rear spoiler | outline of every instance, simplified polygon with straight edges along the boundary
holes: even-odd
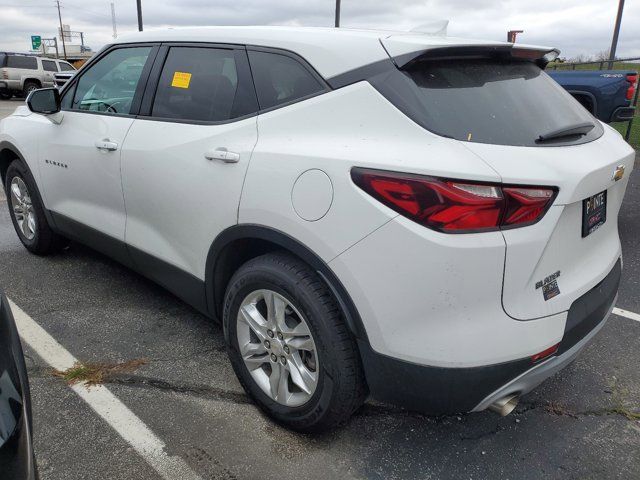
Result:
[[[540,68],[544,69],[548,63],[556,59],[561,51],[556,49],[552,49],[523,46],[518,46],[514,44],[501,44],[499,45],[485,45],[451,46],[437,47],[403,54],[395,57],[391,57],[396,66],[400,69],[408,68],[412,64],[419,61],[434,59],[488,58],[499,58],[503,59],[510,58],[530,61],[536,63]]]

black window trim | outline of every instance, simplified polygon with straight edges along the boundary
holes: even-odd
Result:
[[[82,67],[65,85],[60,93],[61,97],[72,94],[72,103],[76,92],[77,85],[82,77],[99,61],[111,52],[121,49],[130,48],[151,47],[147,60],[143,69],[134,94],[130,111],[128,114],[112,113],[101,112],[82,110],[70,108],[63,108],[62,111],[69,112],[75,112],[83,114],[98,115],[109,117],[137,118],[143,94],[149,79],[149,75],[154,64],[159,50],[160,42],[142,42],[140,43],[133,43],[113,44],[105,47]]]
[[[241,75],[248,75],[248,80],[253,84],[253,78],[250,71],[249,61],[246,51],[246,46],[239,44],[220,43],[210,42],[161,42],[160,49],[152,68],[136,119],[143,120],[196,125],[222,125],[240,121],[257,116],[258,110],[245,115],[226,120],[211,121],[182,119],[156,116],[151,115],[155,97],[159,84],[160,77],[170,50],[173,47],[208,48],[220,50],[233,50],[235,53],[236,67],[239,79]],[[258,105],[257,96],[256,94],[256,105]]]
[[[311,75],[319,82],[323,89],[317,92],[301,97],[267,108],[260,108],[257,114],[263,114],[301,102],[332,91],[332,88],[326,80],[317,72],[313,66],[302,57],[296,53],[286,49],[271,47],[267,47],[252,45],[247,45],[247,52],[252,51],[276,54],[286,56],[296,61]],[[249,60],[249,64],[251,67],[251,63]],[[255,87],[255,79],[253,82]],[[252,73],[252,80],[253,78],[253,71]]]

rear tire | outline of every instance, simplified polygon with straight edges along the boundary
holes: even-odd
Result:
[[[48,255],[59,251],[66,246],[67,240],[53,232],[47,221],[44,208],[40,200],[35,181],[22,161],[14,160],[8,168],[5,180],[5,189],[12,222],[19,238],[27,250],[37,255]]]
[[[346,422],[365,400],[367,391],[360,359],[356,344],[343,320],[341,311],[327,286],[311,268],[298,259],[285,253],[270,253],[251,260],[242,266],[231,279],[226,293],[223,317],[230,360],[242,386],[259,407],[276,421],[291,429],[304,432],[315,432],[329,430]],[[266,305],[264,294],[277,296],[283,303],[280,312],[285,325],[281,329],[277,314],[273,314]],[[281,369],[286,378],[284,396],[278,387],[276,395],[270,393],[272,375]],[[258,313],[256,318],[266,326],[261,333],[244,320],[240,308],[246,314],[248,306]],[[312,388],[298,389],[301,379],[311,379]],[[250,300],[264,297],[262,306]],[[255,366],[250,370],[249,357]]]
[[[6,91],[0,91],[0,99],[4,100],[8,100],[12,98],[12,94],[10,92]]]
[[[40,88],[42,87],[36,82],[31,81],[27,81],[24,85],[23,89],[23,93],[25,100],[31,92]]]

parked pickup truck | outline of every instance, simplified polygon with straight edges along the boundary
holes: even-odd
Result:
[[[634,97],[638,81],[638,73],[634,71],[616,70],[597,71],[589,70],[562,71],[548,70],[547,73],[578,100],[584,107],[600,120],[607,123],[621,121],[627,121],[633,117],[635,108],[631,105]]]

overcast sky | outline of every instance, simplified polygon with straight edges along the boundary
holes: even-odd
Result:
[[[505,40],[507,30],[520,29],[526,31],[518,37],[518,41],[559,47],[562,51],[562,56],[571,57],[581,54],[593,55],[610,47],[618,0],[390,0],[342,0],[342,27],[398,29],[406,30],[432,19],[450,19],[449,34],[462,37]],[[196,25],[278,25],[333,26],[335,0],[142,0],[145,28]],[[54,0],[0,0],[0,51],[27,51],[30,47],[30,36],[34,34],[51,37],[56,34],[58,20]],[[69,24],[74,31],[84,31],[86,43],[96,50],[112,40],[110,0],[61,0],[63,23]],[[640,56],[640,0],[627,0],[623,18],[617,55],[626,57]],[[114,0],[118,34],[137,30],[135,0]]]

